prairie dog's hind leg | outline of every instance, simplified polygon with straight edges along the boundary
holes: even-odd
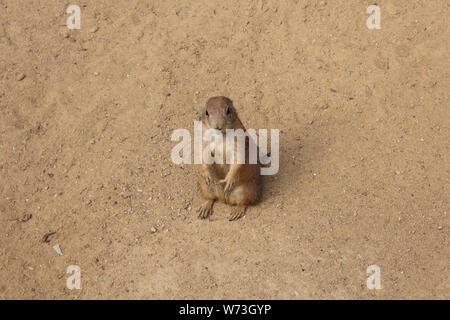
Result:
[[[202,196],[204,200],[203,203],[197,211],[199,213],[198,218],[203,219],[205,219],[212,214],[212,209],[213,205],[217,198],[216,189],[216,188],[212,183],[208,184],[204,178],[202,176],[200,183],[200,189]]]
[[[236,206],[235,209],[234,207],[230,216],[229,221],[233,221],[237,220],[241,218],[245,215],[245,212],[247,207],[243,206]]]
[[[246,184],[237,186],[233,189],[231,191],[229,195],[226,199],[228,204],[236,205],[232,212],[230,216],[229,221],[233,221],[242,218],[245,214],[247,206],[255,204],[259,199],[259,190],[257,184]]]
[[[246,208],[245,201],[246,195],[245,188],[241,186],[238,186],[232,190],[227,198],[227,202],[232,205],[236,205],[237,206],[233,208],[229,218],[229,221],[233,221],[237,220],[241,218],[245,215]]]
[[[213,203],[214,205],[215,200],[214,200],[208,199],[210,200],[205,200],[198,210],[196,211],[199,212],[198,218],[202,219],[206,219],[207,217],[211,215],[212,211]]]

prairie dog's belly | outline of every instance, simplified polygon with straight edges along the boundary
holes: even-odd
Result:
[[[214,137],[209,141],[204,141],[203,146],[203,161],[207,163],[206,158],[210,153],[210,160],[215,160],[215,162],[209,165],[213,166],[213,171],[216,175],[216,178],[220,179],[224,179],[230,168],[230,165],[226,163],[226,142],[224,136],[223,139],[219,139],[215,140]],[[217,150],[222,150],[222,157],[220,155],[220,151]],[[221,158],[222,158],[221,164],[217,162],[220,162],[220,158]],[[232,149],[231,152],[232,155]]]
[[[220,159],[220,155],[218,151],[222,150],[222,156],[223,160],[222,163],[227,163],[226,159],[229,159],[228,163],[231,164],[236,163],[240,159],[240,164],[246,161],[246,150],[248,142],[244,140],[244,144],[238,142],[236,136],[229,136],[218,133],[208,131],[204,134],[203,147],[203,159],[205,162],[205,151],[207,155],[210,150],[211,152],[211,157],[216,159]]]

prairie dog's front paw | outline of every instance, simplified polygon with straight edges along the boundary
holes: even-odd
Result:
[[[204,174],[203,177],[208,188],[212,188],[210,187],[215,184],[215,182],[213,178],[210,174]]]
[[[225,193],[229,193],[233,188],[235,185],[236,179],[233,177],[227,177],[224,179],[219,180],[218,184],[223,184],[225,183],[224,191]]]

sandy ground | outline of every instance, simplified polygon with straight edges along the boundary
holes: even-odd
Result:
[[[381,31],[366,28],[368,1],[216,1],[73,1],[0,0],[0,298],[51,299],[158,298],[225,299],[295,299],[450,298],[449,200],[450,82],[449,7],[449,1],[376,1],[381,9]],[[247,128],[280,128],[280,169],[277,175],[264,177],[264,199],[237,222],[228,222],[231,207],[218,203],[210,221],[198,220],[195,211],[201,202],[198,185],[198,168],[194,165],[176,166],[170,160],[172,130],[182,127],[192,131],[206,100],[213,95],[230,96]],[[81,6],[81,30],[70,30],[65,26],[68,4]],[[382,290],[369,290],[366,286],[368,265],[380,266]],[[68,265],[81,267],[81,290],[66,288]],[[47,232],[55,232],[46,244],[41,240]],[[64,255],[58,256],[52,247],[58,243]],[[27,222],[19,221],[27,214],[33,215]]]

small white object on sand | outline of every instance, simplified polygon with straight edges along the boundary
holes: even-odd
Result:
[[[62,254],[62,252],[60,246],[57,244],[53,246],[53,248],[57,253],[57,254],[61,256]]]

